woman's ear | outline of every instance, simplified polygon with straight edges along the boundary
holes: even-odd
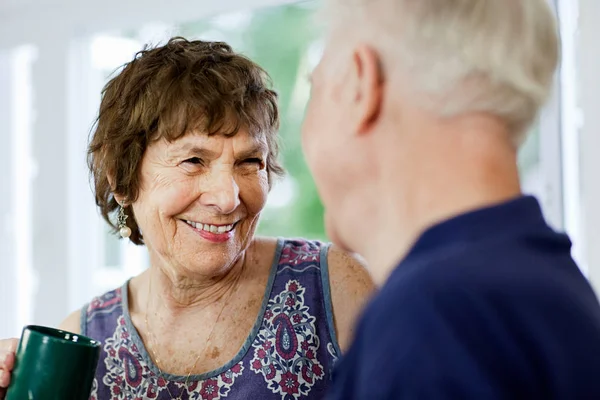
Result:
[[[111,171],[108,171],[106,175],[107,180],[112,191],[114,192],[116,189],[116,181],[114,175],[115,174]]]
[[[125,197],[117,194],[116,195],[113,191],[113,195],[118,204],[124,207],[126,206],[125,201]]]
[[[115,193],[116,185],[112,174],[107,174],[107,179],[109,183],[113,196],[119,205],[124,206],[122,207],[126,206],[125,201],[125,196]]]

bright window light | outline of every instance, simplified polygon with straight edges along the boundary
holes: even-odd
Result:
[[[15,303],[17,310],[17,317],[16,326],[21,327],[33,320],[33,301],[38,283],[32,265],[32,180],[36,174],[35,161],[32,157],[32,126],[34,121],[33,106],[32,66],[37,57],[37,48],[30,45],[25,45],[14,50],[11,59],[11,74],[12,78],[10,91],[13,105],[12,126],[11,133],[12,141],[13,185],[12,189],[14,212],[12,222],[12,229],[14,233],[15,251],[16,284],[19,289]]]

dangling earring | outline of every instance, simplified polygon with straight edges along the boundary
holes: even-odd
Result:
[[[131,229],[126,225],[126,221],[128,217],[128,215],[126,215],[124,207],[121,204],[119,211],[117,219],[117,222],[120,236],[123,238],[129,238],[131,235]]]

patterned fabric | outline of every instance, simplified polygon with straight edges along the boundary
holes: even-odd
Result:
[[[92,300],[82,311],[81,333],[103,342],[102,351],[90,399],[95,400],[171,399],[172,394],[175,398],[201,400],[241,400],[252,399],[271,400],[323,399],[330,379],[332,367],[341,353],[334,332],[327,264],[327,246],[319,242],[299,240],[279,240],[275,259],[266,289],[262,307],[255,324],[240,352],[224,366],[202,375],[191,376],[186,387],[186,377],[161,373],[150,358],[131,320],[128,308],[127,285]]]

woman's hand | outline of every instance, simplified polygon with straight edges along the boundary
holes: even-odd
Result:
[[[0,340],[0,400],[4,399],[6,395],[6,391],[8,386],[10,382],[11,373],[14,365],[16,348],[18,343],[18,339],[6,339],[4,340]]]

